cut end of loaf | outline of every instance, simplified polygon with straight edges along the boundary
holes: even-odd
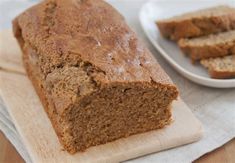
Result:
[[[177,98],[178,93],[175,87],[158,84],[152,85],[146,82],[144,86],[139,83],[129,83],[125,84],[121,83],[117,83],[105,86],[88,96],[77,101],[63,113],[63,117],[67,117],[64,121],[66,125],[63,126],[65,132],[62,136],[64,146],[70,153],[74,153],[78,151],[84,151],[89,147],[107,143],[118,139],[127,137],[135,134],[162,128],[171,122],[171,108],[170,108],[172,101]]]

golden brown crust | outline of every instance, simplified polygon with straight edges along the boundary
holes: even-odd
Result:
[[[47,94],[43,87],[40,87],[39,82],[35,75],[33,74],[33,70],[28,62],[27,63],[25,59],[24,66],[27,72],[28,76],[32,83],[40,99],[45,111],[47,114],[56,133],[59,138],[60,143],[64,145],[66,143],[64,142],[63,141],[62,136],[63,134],[59,123],[57,123],[57,117],[56,119],[57,113],[54,111],[51,110],[56,110],[51,108],[55,107],[51,104],[48,104],[51,102],[47,100],[46,94]],[[63,147],[72,153],[74,153],[76,152],[68,148],[66,148],[66,146]]]
[[[209,73],[211,77],[211,78],[220,79],[224,79],[231,78],[235,77],[235,72],[226,71],[228,72],[225,71],[221,72],[222,71],[210,70],[209,69]]]
[[[15,19],[18,25],[18,29],[14,27],[15,35],[18,39],[19,31],[22,33],[21,39],[30,44],[39,54],[39,60],[44,78],[57,67],[72,66],[77,66],[82,61],[92,66],[99,73],[92,76],[97,83],[111,83],[117,81],[126,83],[138,81],[147,82],[153,82],[171,85],[172,81],[162,69],[153,56],[143,44],[139,40],[126,24],[123,18],[118,12],[105,2],[98,0],[72,1],[71,0],[47,0],[27,10]]]
[[[171,118],[170,104],[178,95],[178,90],[147,49],[142,44],[126,24],[123,18],[119,13],[106,3],[100,0],[84,0],[80,1],[66,0],[46,0],[24,12],[13,21],[14,33],[23,51],[23,59],[28,75],[32,82],[40,98],[58,136],[61,143],[68,152],[73,153],[77,151],[83,151],[91,146],[102,144],[135,134],[144,132],[163,127],[169,123]]]
[[[163,36],[172,40],[178,40],[184,38],[190,38],[202,36],[217,33],[235,29],[235,13],[225,15],[221,16],[204,17],[188,19],[180,21],[160,21],[156,22],[157,25],[160,31]]]
[[[144,81],[151,81],[152,79],[156,82],[160,82],[171,83],[170,79],[160,67],[154,58],[150,53],[136,37],[135,33],[131,31],[120,14],[116,10],[103,1],[95,0],[75,1],[69,0],[68,1],[62,0],[48,0],[26,11],[17,18],[20,28],[22,28],[22,35],[25,40],[29,41],[32,46],[37,47],[43,58],[52,61],[50,64],[45,64],[42,71],[46,74],[52,71],[56,67],[70,64],[77,65],[73,61],[81,59],[84,61],[91,62],[94,67],[105,73],[105,78],[99,79],[100,80],[105,80],[105,82],[110,82],[119,80],[124,82],[129,81],[135,81],[140,79]],[[61,53],[65,54],[61,57]]]

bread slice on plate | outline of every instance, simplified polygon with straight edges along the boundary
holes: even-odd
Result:
[[[213,7],[205,9],[187,13],[167,19],[157,21],[156,23],[160,31],[163,36],[172,40],[178,40],[182,38],[190,38],[217,33],[230,30],[235,28],[235,9],[228,6],[216,6],[218,7]]]
[[[190,39],[181,39],[178,43],[179,46],[184,53],[190,56],[193,62],[197,60],[201,60],[202,59],[220,57],[235,54],[235,30],[231,31],[217,34]]]
[[[216,58],[205,59],[201,60],[201,64],[208,69],[209,73],[212,78],[219,78],[217,79],[230,78],[235,77],[235,55],[232,55],[228,56]]]

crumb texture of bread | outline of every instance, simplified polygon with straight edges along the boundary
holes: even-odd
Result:
[[[227,78],[231,78],[235,77],[235,55],[232,55],[228,56],[216,58],[205,59],[201,60],[201,64],[206,68],[208,69],[209,73],[212,78],[222,78],[220,79]]]
[[[68,152],[73,153],[79,151],[83,151],[92,146],[103,144],[132,135],[145,132],[163,127],[171,122],[171,103],[178,97],[178,91],[176,87],[168,76],[160,66],[152,55],[127,25],[124,19],[115,9],[105,2],[101,0],[46,0],[22,13],[13,22],[13,30],[23,52],[23,61],[29,77],[33,84],[51,121],[61,143]]]
[[[163,36],[172,40],[178,40],[182,38],[190,38],[213,34],[230,30],[235,29],[235,9],[231,7],[227,6],[215,6],[217,7],[213,7],[187,13],[167,19],[157,21],[156,23],[162,35]]]
[[[196,38],[188,39],[183,39],[179,40],[178,44],[180,48],[183,52],[191,57],[192,61],[195,61],[208,58],[212,58],[225,56],[235,54],[235,30],[231,30],[233,31],[224,32]]]

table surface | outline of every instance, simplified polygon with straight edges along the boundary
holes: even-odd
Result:
[[[234,163],[235,161],[235,154],[234,156],[235,150],[235,139],[232,140],[223,146],[219,148],[214,151],[203,156],[194,162],[197,163]],[[12,145],[6,138],[3,134],[4,133],[0,132],[0,163],[23,163],[24,161],[13,146]]]

